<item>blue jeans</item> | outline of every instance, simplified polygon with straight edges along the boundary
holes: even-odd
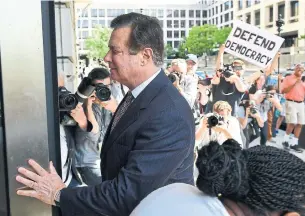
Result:
[[[99,168],[85,167],[78,167],[77,169],[80,174],[82,178],[83,182],[89,186],[97,185],[98,184],[102,182],[101,172]]]

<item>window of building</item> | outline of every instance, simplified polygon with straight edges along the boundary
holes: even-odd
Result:
[[[174,17],[177,18],[179,17],[179,10],[174,10]]]
[[[179,20],[174,20],[174,28],[179,28]]]
[[[81,16],[84,17],[88,17],[88,9],[84,9],[82,12]]]
[[[102,25],[100,26],[105,27],[105,20],[99,20],[99,25]]]
[[[229,20],[229,13],[226,13],[225,16],[225,22],[228,22]]]
[[[171,20],[167,20],[167,28],[172,28],[172,21]]]
[[[88,38],[89,34],[89,32],[87,31],[82,31],[82,39],[84,39]]]
[[[216,14],[218,14],[218,6],[216,6]]]
[[[110,27],[111,25],[111,21],[113,20],[108,20],[107,23],[108,24],[107,27]]]
[[[218,17],[216,17],[216,25],[218,25]]]
[[[186,36],[185,31],[181,31],[181,36],[182,38]]]
[[[227,1],[224,3],[225,11],[230,9],[230,1]]]
[[[201,11],[200,10],[196,10],[196,18],[200,18],[201,16]]]
[[[89,27],[88,24],[88,20],[83,20],[81,21],[82,25],[82,28],[88,28]]]
[[[221,14],[220,19],[220,24],[224,23],[223,22],[223,16]]]
[[[231,20],[233,20],[233,11],[231,11]]]
[[[142,14],[149,16],[150,14],[149,13],[149,9],[143,9],[142,12]]]
[[[100,17],[105,17],[105,10],[104,9],[100,9],[98,10],[99,16]]]
[[[231,0],[231,8],[233,8],[233,0]]]
[[[282,18],[285,18],[285,4],[281,4],[283,5],[279,5],[278,8],[278,14],[281,15]]]
[[[255,0],[254,3],[254,4],[258,4],[262,1],[258,0]]]
[[[127,9],[127,13],[129,13],[133,12],[133,9]]]
[[[203,18],[207,18],[207,11],[205,10],[203,10],[202,13]]]
[[[77,25],[78,28],[81,28],[81,22],[82,21],[78,20]]]
[[[167,12],[167,17],[172,17],[172,13],[173,13],[171,9],[168,9]]]
[[[255,23],[256,27],[258,25],[260,25],[260,10],[256,10],[258,11],[255,11]]]
[[[271,7],[273,6],[269,7],[269,22],[273,22],[273,7]]]
[[[204,20],[202,21],[202,25],[204,25],[208,23],[206,22],[208,21]]]
[[[94,28],[98,25],[98,20],[91,20],[91,27]]]
[[[157,10],[155,9],[151,9],[150,14],[150,16],[155,17],[157,17]]]
[[[97,17],[98,15],[98,10],[96,9],[91,9],[91,17]]]
[[[290,2],[291,12],[291,17],[294,17],[299,15],[299,2],[297,1],[292,1]]]
[[[172,31],[167,31],[167,38],[172,38]]]
[[[247,14],[246,15],[246,23],[251,24],[251,14],[249,13]]]
[[[185,24],[185,20],[181,20],[180,22],[180,26],[181,28],[185,28],[186,27]]]
[[[220,8],[220,12],[224,11],[223,10],[223,5],[221,3]]]
[[[213,17],[212,22],[213,26],[215,24],[214,19]]]
[[[190,18],[194,18],[194,10],[189,10],[189,16]]]
[[[243,2],[244,1],[240,0],[238,2],[238,9],[241,10],[243,9]]]
[[[189,20],[189,28],[193,27],[194,25],[194,20]]]
[[[212,8],[212,15],[213,17],[215,13],[214,12],[214,8]]]
[[[200,26],[201,25],[201,21],[200,20],[196,20],[196,26]]]
[[[180,43],[179,41],[174,41],[174,48],[178,48]]]
[[[159,18],[163,18],[164,16],[164,10],[160,9],[158,9],[158,16]]]
[[[181,18],[185,18],[186,16],[186,11],[185,10],[181,10],[180,12],[180,16]]]
[[[253,0],[246,0],[246,6],[247,8],[251,6],[251,1]]]
[[[174,31],[174,38],[179,38],[179,31]]]
[[[172,41],[167,41],[167,45],[172,47]]]
[[[116,17],[125,13],[125,9],[107,9],[107,16],[110,17]]]

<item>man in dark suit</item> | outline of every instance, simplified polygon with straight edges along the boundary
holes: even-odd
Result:
[[[177,182],[193,184],[194,140],[194,120],[190,107],[186,101],[168,79],[161,68],[163,61],[164,46],[162,29],[157,19],[140,14],[130,13],[115,18],[110,25],[114,28],[109,43],[109,51],[105,57],[105,61],[109,63],[111,78],[125,85],[130,89],[116,111],[107,131],[104,141],[101,154],[101,165],[103,182],[95,186],[71,189],[65,188],[51,163],[49,172],[40,167],[33,159],[28,162],[38,174],[36,174],[23,168],[18,169],[20,173],[26,176],[29,180],[17,175],[17,181],[31,187],[33,191],[17,191],[17,194],[34,197],[46,203],[60,206],[63,215],[86,216],[96,215],[127,216],[143,198],[153,191],[166,185]]]

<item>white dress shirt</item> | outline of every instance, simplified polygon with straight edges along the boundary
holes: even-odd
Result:
[[[134,98],[137,98],[138,96],[149,84],[161,71],[161,69],[158,71],[145,81],[143,82],[134,89],[131,92]]]

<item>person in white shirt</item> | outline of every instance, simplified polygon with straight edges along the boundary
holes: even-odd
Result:
[[[247,149],[241,149],[239,143],[232,139],[228,139],[221,145],[216,141],[212,141],[201,149],[200,148],[196,165],[199,170],[199,175],[196,186],[178,183],[168,185],[153,192],[145,198],[140,203],[133,211],[130,216],[299,216],[304,215],[305,203],[305,164],[301,159],[290,153],[284,150],[269,146],[257,146]]]
[[[210,114],[204,116],[196,133],[196,146],[199,150],[203,146],[208,144],[211,140],[217,140],[221,145],[226,139],[232,138],[236,140],[241,146],[243,145],[241,133],[241,127],[237,118],[231,115],[232,108],[228,102],[224,101],[219,101],[214,104],[213,108],[213,112],[219,116],[219,124],[213,127],[209,127],[208,121]]]

